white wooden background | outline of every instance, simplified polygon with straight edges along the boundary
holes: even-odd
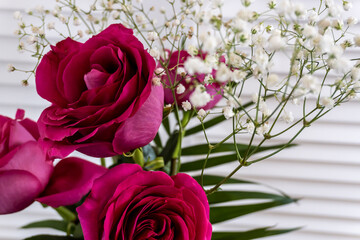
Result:
[[[247,216],[236,221],[232,221],[217,228],[233,229],[238,226],[247,227],[273,226],[280,227],[304,227],[299,231],[281,236],[266,238],[276,240],[353,240],[360,239],[360,109],[360,102],[351,102],[336,109],[324,118],[305,131],[298,139],[299,146],[283,152],[266,161],[240,171],[237,177],[255,180],[280,189],[292,196],[301,198],[298,204],[294,204]],[[7,64],[12,63],[17,66],[30,67],[32,62],[17,53],[17,38],[12,34],[17,25],[12,16],[15,10],[24,10],[39,4],[51,5],[55,1],[35,0],[0,0],[0,114],[14,116],[16,108],[25,108],[28,117],[36,119],[47,103],[37,96],[32,80],[29,87],[20,86],[21,75],[17,73],[10,74],[6,72]],[[35,220],[57,218],[53,211],[42,209],[37,203],[29,208],[19,213],[0,217],[0,240],[17,240],[38,232],[34,230],[20,230],[18,227]],[[234,14],[234,6],[239,4],[239,0],[226,0],[225,3],[229,6],[225,12],[230,15]],[[209,134],[212,139],[220,139],[222,131],[220,127]],[[360,1],[355,1],[353,12],[360,11]],[[303,0],[307,5],[316,1]],[[353,51],[353,55],[360,55],[360,51]],[[228,172],[232,168],[220,170]],[[200,136],[193,139],[195,143]],[[360,27],[356,30],[360,34]]]

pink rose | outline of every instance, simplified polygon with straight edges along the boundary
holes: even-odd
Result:
[[[42,138],[49,142],[53,142],[53,155],[64,157],[75,149],[90,156],[105,157],[123,153],[148,144],[155,137],[162,120],[163,102],[163,86],[152,86],[152,81],[155,64],[153,59],[134,35],[132,31],[119,24],[114,24],[84,43],[77,42],[69,38],[59,42],[56,46],[52,46],[52,50],[44,56],[37,69],[36,76],[36,85],[38,94],[53,104],[43,111],[38,121],[39,129]]]
[[[39,136],[36,123],[28,119],[23,119],[24,115],[24,110],[18,110],[16,120],[11,119],[0,115],[0,214],[5,214],[19,211],[30,205],[34,200],[45,188],[48,182],[53,169],[52,161],[48,158],[42,148],[37,141]]]
[[[193,93],[197,82],[203,84],[205,76],[204,74],[183,77],[179,74],[177,74],[177,68],[184,68],[184,63],[190,55],[187,51],[181,50],[183,51],[176,51],[170,54],[170,59],[168,67],[169,71],[170,78],[173,85],[175,82],[175,75],[176,77],[176,83],[180,82],[186,89],[184,93],[178,94],[175,91],[177,103],[181,106],[181,103],[189,99],[191,94]],[[213,99],[201,108],[207,110],[212,108],[221,100],[222,96],[218,93],[221,89],[221,85],[217,82],[210,84],[205,84],[206,91]],[[174,100],[171,88],[164,88],[165,97],[165,104],[173,104]],[[167,76],[168,75],[163,75],[163,79],[167,85],[171,85]],[[215,78],[216,71],[214,69],[212,73],[213,78]],[[202,57],[205,58],[206,54],[203,54]],[[187,77],[190,77],[190,79],[186,80]]]
[[[142,170],[140,166],[131,164],[122,164],[111,169],[104,175],[96,180],[89,195],[81,206],[77,208],[81,225],[83,230],[85,240],[131,239],[135,240],[152,239],[158,239],[169,240],[173,239],[190,240],[211,240],[212,229],[209,219],[209,207],[206,195],[200,185],[191,177],[185,174],[180,174],[171,177],[163,172],[154,172]]]

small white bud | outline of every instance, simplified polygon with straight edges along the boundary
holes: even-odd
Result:
[[[270,127],[268,123],[267,122],[261,125],[261,126],[257,128],[256,133],[259,135],[263,135],[269,131]]]
[[[227,106],[222,109],[223,114],[226,119],[229,119],[235,115],[232,108],[233,107]]]
[[[180,20],[176,19],[172,22],[172,24],[174,27],[180,25]]]
[[[151,41],[155,41],[158,37],[157,33],[152,31],[153,32],[148,32],[147,37],[148,40]]]
[[[30,45],[36,43],[38,41],[37,37],[36,37],[32,35],[30,35],[27,39],[27,41]]]
[[[190,102],[187,100],[183,102],[182,103],[182,107],[184,111],[192,110],[191,109],[192,107]]]
[[[8,64],[7,68],[8,72],[12,72],[16,70],[16,69],[12,64]]]
[[[352,17],[349,17],[346,21],[346,22],[349,26],[356,25],[358,23],[358,19],[354,17],[350,16]]]
[[[153,77],[155,78],[152,78],[152,84],[156,86],[160,86],[161,84],[161,78],[157,77]]]
[[[343,8],[345,11],[349,11],[352,7],[353,6],[351,2],[344,0],[343,3]]]
[[[198,53],[198,49],[193,45],[189,45],[188,48],[188,53],[192,56],[196,56]]]
[[[178,67],[177,70],[177,74],[180,75],[186,74],[186,72],[184,68],[182,67]]]
[[[20,11],[15,11],[13,15],[16,20],[20,20],[22,17],[22,15]]]
[[[186,89],[185,90],[184,84],[183,86],[180,82],[180,85],[179,83],[176,89],[176,93],[179,94],[183,94],[184,93]]]
[[[333,98],[329,97],[323,97],[320,102],[320,104],[324,106],[325,108],[330,109],[334,107],[335,102]]]
[[[252,134],[254,132],[255,128],[255,127],[254,123],[250,121],[247,125],[247,127],[246,128],[248,133]]]
[[[270,87],[274,87],[278,84],[279,80],[279,76],[276,74],[269,74],[269,75],[266,80],[266,86],[272,88]]]
[[[55,23],[54,22],[50,22],[47,24],[47,28],[50,30],[55,29]]]
[[[160,76],[165,74],[165,70],[164,69],[159,67],[160,68],[156,68],[155,71],[156,75],[160,75]]]
[[[118,11],[114,11],[112,14],[112,18],[116,20],[117,18],[118,20],[120,16],[120,12]]]
[[[198,117],[202,119],[204,119],[205,118],[207,113],[206,112],[204,109],[200,109],[198,112]]]
[[[157,48],[154,48],[150,49],[149,53],[153,58],[158,59],[160,58],[160,52]]]
[[[282,119],[287,123],[292,123],[294,121],[294,117],[292,112],[283,111],[285,112],[282,114]]]
[[[82,30],[78,30],[78,32],[77,33],[80,38],[81,38],[85,35],[84,34]]]
[[[143,24],[145,20],[145,18],[141,15],[136,15],[135,19],[138,24]]]
[[[359,47],[360,45],[360,35],[356,35],[354,38],[354,41],[355,45]]]

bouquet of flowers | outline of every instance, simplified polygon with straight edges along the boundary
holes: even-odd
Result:
[[[253,9],[251,0],[242,0],[235,15],[228,19],[223,16],[224,1],[182,0],[145,1],[117,0],[96,0],[89,6],[77,5],[76,0],[56,0],[56,8],[51,11],[40,6],[27,12],[27,17],[17,11],[14,15],[19,23],[19,50],[29,52],[38,61],[32,70],[23,70],[9,64],[9,71],[23,71],[27,76],[25,86],[34,74],[37,93],[52,104],[42,112],[37,122],[26,118],[24,110],[19,109],[14,119],[0,115],[0,214],[7,214],[23,210],[35,201],[55,209],[63,219],[37,222],[24,226],[28,228],[45,227],[63,231],[62,235],[41,235],[29,237],[28,240],[75,239],[95,240],[100,239],[252,239],[289,232],[295,229],[273,229],[267,227],[242,231],[234,230],[229,232],[213,231],[212,225],[245,215],[296,201],[285,194],[227,189],[227,185],[258,184],[233,177],[239,170],[264,160],[289,147],[302,131],[335,107],[356,97],[360,87],[360,63],[347,57],[346,50],[360,45],[360,36],[351,32],[351,26],[358,22],[354,17],[344,18],[344,12],[350,9],[352,3],[345,1],[339,6],[331,0],[321,1],[314,8],[306,9],[301,3],[285,0],[279,2],[269,1],[260,12]],[[225,139],[211,139],[208,132],[219,123],[224,123]],[[207,169],[221,166],[228,163],[233,164],[227,175],[213,174]],[[278,75],[273,69],[279,65],[288,68],[287,76]],[[281,144],[273,144],[274,139],[286,133],[288,140]],[[90,157],[92,161],[69,155],[76,151]],[[246,199],[262,201],[248,204],[237,201]],[[55,33],[59,39],[56,43],[48,37]],[[203,142],[194,141],[194,136],[202,136]],[[329,74],[336,75],[336,80],[329,78]]]

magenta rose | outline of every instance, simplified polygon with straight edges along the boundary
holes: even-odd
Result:
[[[39,129],[42,138],[54,145],[52,155],[63,157],[75,149],[90,156],[105,157],[123,153],[148,144],[155,137],[162,120],[163,102],[163,86],[152,86],[152,81],[155,64],[153,59],[134,35],[132,31],[119,24],[113,24],[99,34],[94,36],[84,43],[77,42],[69,38],[60,42],[55,46],[51,46],[52,50],[44,56],[37,69],[36,76],[36,87],[39,95],[53,104],[43,111],[38,121]]]
[[[170,53],[169,60],[169,64],[167,68],[169,69],[169,73],[172,84],[174,84],[181,83],[186,89],[184,93],[178,94],[175,91],[177,103],[181,106],[181,103],[188,100],[195,89],[196,83],[200,83],[205,85],[206,91],[212,98],[213,99],[201,108],[207,110],[212,108],[220,101],[222,97],[219,93],[221,88],[221,84],[217,83],[208,84],[204,84],[205,75],[204,74],[192,75],[181,76],[177,71],[178,68],[184,68],[184,64],[188,57],[192,56],[186,51],[182,50],[181,52],[177,51]],[[164,94],[166,104],[172,104],[174,101],[172,90],[169,88],[164,89],[165,96]],[[167,75],[163,75],[164,82],[170,85],[170,83]],[[212,73],[213,78],[215,79],[216,71],[217,70],[213,70]],[[207,54],[203,54],[202,57],[205,58]],[[175,76],[176,78],[176,83],[175,82]]]
[[[30,205],[39,195],[45,188],[53,170],[53,165],[52,160],[48,159],[43,149],[37,141],[39,137],[38,131],[36,123],[28,119],[23,119],[24,115],[24,110],[18,110],[17,115],[15,120],[0,115],[0,214],[5,214],[19,211]]]
[[[188,240],[210,240],[212,233],[212,227],[209,221],[209,207],[206,195],[202,188],[193,178],[186,174],[180,174],[171,177],[163,172],[158,172],[144,171],[140,166],[131,164],[122,164],[111,169],[104,175],[96,180],[89,195],[81,206],[77,208],[81,225],[83,230],[85,240],[96,240],[101,239],[105,240],[114,239],[133,240],[154,239],[173,240],[171,239]]]

